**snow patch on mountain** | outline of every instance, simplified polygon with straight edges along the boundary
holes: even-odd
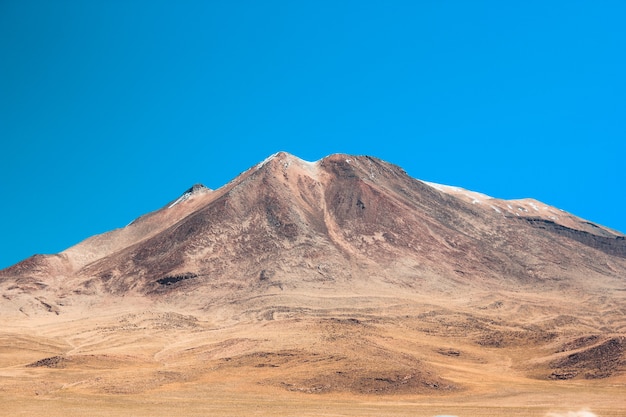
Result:
[[[266,158],[255,166],[257,167],[255,168],[259,169],[266,165],[266,164],[272,160],[278,155],[281,153],[280,151],[273,154]]]
[[[191,195],[191,193],[185,193],[182,195],[176,200],[171,204],[167,207],[170,208],[171,208],[175,206],[181,202],[187,200]]]
[[[479,204],[487,200],[493,200],[493,197],[477,192],[467,190],[460,187],[452,186],[429,182],[423,182],[426,184],[440,191],[450,194],[456,195],[460,195],[467,198],[473,204]]]

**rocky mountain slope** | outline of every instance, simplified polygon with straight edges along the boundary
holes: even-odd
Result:
[[[398,167],[373,158],[333,155],[313,164],[280,152],[247,171],[216,192],[197,185],[163,208],[138,219],[125,228],[91,238],[57,255],[34,257],[2,271],[3,281],[18,280],[18,285],[45,286],[60,298],[80,294],[109,293],[165,297],[185,290],[238,297],[239,292],[266,292],[275,287],[314,287],[351,283],[379,285],[392,280],[398,285],[415,286],[511,288],[538,284],[544,287],[587,285],[579,276],[619,277],[621,270],[611,267],[615,262],[622,267],[626,256],[625,236],[532,200],[501,201],[457,188],[425,183],[411,178]]]
[[[38,378],[8,378],[5,390],[39,389],[51,396],[64,390],[94,393],[152,392],[165,389],[188,390],[202,383],[228,381],[257,389],[293,393],[428,395],[463,396],[545,391],[579,383],[599,388],[601,399],[626,382],[626,236],[531,199],[506,201],[454,187],[426,183],[409,177],[401,168],[372,157],[333,155],[313,163],[279,152],[215,191],[197,184],[174,201],[122,228],[88,239],[56,255],[37,255],[0,272],[0,312],[15,323],[6,330],[0,349],[13,352],[19,346],[29,346],[20,354],[8,355],[4,365],[54,377],[38,388]],[[110,369],[124,370],[126,378],[120,381]],[[82,383],[70,386],[79,373]]]

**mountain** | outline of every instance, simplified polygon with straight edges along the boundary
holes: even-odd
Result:
[[[626,236],[531,199],[505,201],[458,188],[411,179],[399,166],[368,156],[332,155],[312,163],[280,151],[215,191],[197,184],[160,209],[139,218],[126,227],[90,238],[56,255],[36,255],[0,272],[0,313],[16,323],[4,331],[1,348],[11,352],[24,345],[27,353],[9,355],[3,366],[54,376],[41,391],[54,399],[68,388],[73,395],[123,393],[186,392],[208,382],[227,392],[240,392],[232,384],[266,392],[365,395],[431,396],[456,399],[479,398],[503,405],[503,397],[519,405],[533,395],[561,395],[573,386],[590,387],[593,399],[567,394],[568,401],[605,403],[621,412],[626,405],[612,402],[612,391],[626,384]],[[0,392],[18,392],[37,383],[37,379],[12,377],[0,385]],[[127,374],[121,381],[110,368]]]

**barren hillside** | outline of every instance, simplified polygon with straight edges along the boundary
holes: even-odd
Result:
[[[279,152],[215,191],[196,184],[172,202],[122,228],[89,239],[56,255],[37,255],[0,272],[0,311],[6,323],[0,331],[0,397],[13,415],[21,409],[34,416],[45,408],[48,415],[98,415],[166,415],[185,409],[184,415],[384,415],[533,416],[590,408],[599,416],[626,415],[626,243],[624,235],[533,200],[505,201],[453,187],[427,183],[411,178],[399,167],[372,157],[333,155],[313,163]]]

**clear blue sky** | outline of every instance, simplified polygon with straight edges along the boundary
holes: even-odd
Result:
[[[626,233],[626,3],[622,1],[310,1],[68,1],[0,0],[0,269],[36,253],[56,253],[89,236],[123,226],[138,216],[162,206],[198,181],[214,189],[280,149],[313,161],[335,152],[373,155],[399,165],[415,178],[468,188],[501,198],[531,197]]]

